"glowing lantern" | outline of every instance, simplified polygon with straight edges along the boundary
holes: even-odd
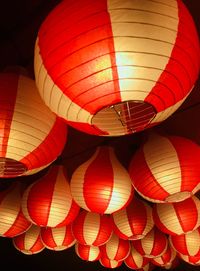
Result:
[[[36,173],[49,165],[60,155],[66,142],[67,128],[65,124],[44,104],[36,88],[34,80],[18,73],[10,73],[6,72],[0,74],[0,177],[9,178],[24,175],[28,175]]]
[[[177,255],[176,251],[175,251],[169,244],[167,249],[161,256],[153,258],[151,261],[154,265],[159,266],[163,266],[167,267],[165,266],[170,266],[176,257]]]
[[[80,243],[84,245],[89,245],[98,246],[102,245],[107,242],[110,238],[112,233],[112,224],[109,217],[105,215],[100,215],[96,213],[94,213],[88,212],[84,210],[79,213],[79,214],[75,220],[72,225],[72,229],[75,239]]]
[[[145,237],[139,240],[136,240],[132,241],[132,244],[135,249],[142,255],[149,258],[159,257],[160,256],[164,253],[166,252],[168,245],[168,241],[167,237],[164,233],[160,231],[155,227],[145,236]]]
[[[171,203],[158,203],[153,206],[153,215],[154,221],[157,227],[162,231],[168,234],[173,235],[179,235],[187,233],[192,231],[196,229],[200,226],[200,200],[195,196],[192,197],[181,202]]]
[[[99,247],[95,246],[83,245],[77,242],[75,245],[75,251],[78,256],[83,260],[88,261],[95,261],[99,260],[99,259],[101,255],[101,253]]]
[[[69,185],[64,167],[55,165],[50,168],[48,173],[40,179],[29,186],[25,191],[22,198],[22,210],[25,216],[33,223],[39,226],[46,227],[61,227],[69,224],[73,222],[77,215],[80,209],[78,205],[74,201],[72,198]]]
[[[112,216],[114,224],[114,231],[120,238],[125,239],[133,240],[136,239],[140,239],[144,237],[147,233],[151,231],[154,225],[153,219],[152,216],[152,209],[148,204],[141,200],[136,198],[134,198],[130,204],[124,209],[116,212],[112,214]]]
[[[71,224],[66,226],[57,228],[49,228],[51,227],[43,228],[41,230],[41,237],[45,247],[51,250],[59,251],[64,250],[71,247],[75,244],[76,241],[73,235],[72,230]]]
[[[94,155],[87,161],[78,167],[74,172],[71,179],[70,185],[73,198],[79,206],[88,211],[103,214],[109,214],[124,208],[128,205],[131,200],[133,196],[133,189],[129,175],[126,169],[120,163],[115,155],[114,150],[110,147],[99,147],[96,151]]]
[[[200,264],[200,256],[195,256],[197,257],[193,256],[188,256],[180,254],[177,255],[181,258],[179,259],[181,259],[186,262],[192,265],[199,266]]]
[[[49,14],[39,30],[35,48],[35,76],[37,85],[42,98],[51,110],[67,121],[71,125],[78,129],[91,134],[112,136],[133,133],[161,122],[170,116],[184,101],[193,87],[199,75],[199,42],[193,19],[187,9],[181,1],[152,1],[143,0],[139,1],[107,0],[98,1],[88,0],[77,0],[76,4],[72,1],[63,1]]]
[[[36,254],[44,250],[45,247],[41,239],[40,232],[40,227],[34,225],[33,224],[29,230],[24,233],[20,235],[13,238],[13,243],[15,248],[24,254],[29,255]]]
[[[136,270],[138,271],[151,271],[155,268],[154,267],[151,263],[147,263],[149,264],[147,264],[142,268]]]
[[[124,262],[128,268],[129,267],[131,269],[139,269],[144,267],[149,263],[150,259],[142,256],[134,247],[132,247],[130,253],[126,259],[125,258]]]
[[[123,261],[119,261],[119,262],[115,260],[111,260],[107,258],[103,258],[103,257],[99,259],[100,264],[105,267],[108,268],[112,268],[110,269],[116,268],[122,265]]]

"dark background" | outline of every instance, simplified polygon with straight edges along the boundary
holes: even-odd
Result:
[[[60,1],[56,0],[22,0],[14,1],[0,1],[0,71],[10,66],[21,66],[27,69],[34,79],[33,66],[34,46],[37,33],[40,25],[46,16]],[[1,265],[4,265],[5,270],[46,270],[50,271],[55,270],[61,271],[68,270],[89,270],[107,270],[98,263],[87,263],[80,259],[74,252],[74,247],[64,251],[56,252],[45,249],[41,253],[31,256],[25,255],[16,250],[12,244],[12,239],[0,237],[0,255]],[[77,166],[90,157],[94,151],[96,146],[103,144],[108,144],[115,147],[118,157],[124,166],[127,167],[131,157],[135,150],[141,143],[146,135],[146,131],[127,136],[111,138],[106,138],[88,135],[69,127],[68,132],[68,139],[63,152],[55,163],[63,164],[67,167],[69,178]],[[171,134],[183,136],[190,138],[200,145],[200,123],[199,119],[200,113],[200,97],[199,93],[200,85],[200,78],[196,84],[191,94],[181,107],[169,118],[161,124],[155,129]],[[200,1],[196,0],[183,0],[193,16],[200,36]],[[196,267],[185,263],[181,261],[179,266],[175,270],[200,270],[200,266]],[[45,174],[45,170],[31,177],[21,177],[17,179],[28,183],[37,180],[41,175]],[[0,182],[0,189],[4,189],[16,180],[14,179],[5,180],[3,178]],[[125,265],[115,270],[130,270]],[[158,268],[155,270],[164,270]]]

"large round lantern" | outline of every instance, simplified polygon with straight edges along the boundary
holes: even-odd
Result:
[[[62,1],[46,18],[39,30],[35,48],[35,78],[41,96],[52,111],[64,119],[75,128],[88,133],[108,136],[130,134],[159,123],[167,118],[181,105],[192,89],[198,77],[199,71],[199,41],[193,20],[184,4],[180,0],[170,1],[151,1],[143,0],[139,1],[107,0],[98,1],[90,0],[77,0],[76,4],[72,1]]]
[[[152,202],[178,202],[190,197],[200,189],[200,181],[199,176],[200,170],[200,146],[186,138],[177,136],[164,136],[153,134],[149,138],[145,144],[134,154],[129,167],[130,176],[134,187],[141,196]]]
[[[114,148],[105,146],[103,147],[99,147],[90,159],[78,167],[74,172],[72,176],[70,184],[71,190],[72,195],[77,204],[85,210],[97,213],[104,214],[109,214],[117,211],[124,208],[128,205],[131,200],[133,196],[133,189],[129,175],[127,171],[118,160],[114,152]]]
[[[99,259],[100,264],[105,267],[108,268],[113,269],[118,267],[122,265],[123,261],[110,260],[110,259],[102,257],[102,258]]]
[[[152,214],[152,208],[145,202],[135,197],[129,205],[124,209],[116,212],[111,215],[113,219],[114,225],[113,230],[114,228],[114,231],[120,238],[132,240],[139,239],[143,238],[147,233],[151,231],[154,225]]]
[[[161,256],[153,258],[152,260],[151,258],[151,263],[152,263],[157,266],[165,267],[167,266],[171,266],[172,263],[175,259],[177,255],[176,251],[175,251],[169,244],[167,249]]]
[[[87,245],[100,246],[107,242],[110,238],[112,233],[112,224],[109,216],[104,215],[100,215],[96,213],[94,213],[88,212],[84,210],[79,213],[79,214],[73,223],[72,226],[73,233],[76,240],[80,243],[84,245]]]
[[[183,201],[174,203],[156,203],[153,207],[153,215],[154,221],[157,227],[162,231],[168,234],[173,235],[179,235],[187,233],[197,229],[200,225],[200,201],[196,196],[192,196],[192,197]]]
[[[128,268],[129,267],[131,269],[139,269],[144,267],[149,263],[150,259],[143,256],[133,247],[132,246],[130,253],[126,259],[125,258],[124,262]]]
[[[44,227],[61,227],[69,224],[73,222],[77,215],[80,209],[78,205],[74,201],[72,198],[68,181],[64,166],[53,165],[49,170],[46,175],[41,178],[27,187],[23,195],[22,200],[22,210],[25,216],[33,223],[39,226]]]
[[[101,255],[100,248],[96,246],[83,245],[77,242],[76,241],[75,247],[75,251],[78,256],[83,260],[88,261],[93,261],[91,262],[95,261],[99,260],[99,259]]]
[[[51,164],[61,153],[66,142],[67,128],[65,124],[45,105],[40,96],[33,80],[19,73],[9,72],[0,73],[0,128],[1,132],[0,141],[0,178],[12,178],[17,176],[34,174]]]

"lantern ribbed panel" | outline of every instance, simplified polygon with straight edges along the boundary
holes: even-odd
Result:
[[[153,206],[153,218],[156,225],[160,230],[168,234],[173,235],[179,235],[190,232],[196,229],[200,226],[200,201],[196,196],[192,196],[192,197],[181,202],[171,203],[158,203]]]
[[[152,263],[157,266],[164,266],[171,265],[172,261],[173,262],[177,255],[176,251],[169,245],[168,246],[168,247],[165,253],[163,253],[160,257],[156,257],[151,260],[151,264]]]
[[[129,173],[134,187],[140,195],[149,201],[154,202],[176,202],[181,201],[190,197],[200,189],[200,147],[194,142],[186,138],[175,136],[169,136],[151,135],[145,144],[134,154],[129,167]]]
[[[152,214],[152,209],[148,204],[141,200],[135,197],[129,205],[124,209],[116,212],[112,214],[112,216],[114,224],[114,231],[120,238],[125,239],[133,240],[136,239],[140,239],[142,238],[153,228],[154,224]]]
[[[104,0],[100,1],[86,0],[79,0],[75,2],[62,1],[46,18],[40,27],[35,47],[35,58],[34,65],[36,82],[41,96],[52,111],[64,119],[75,128],[91,134],[112,136],[133,133],[159,123],[169,117],[184,101],[193,87],[198,77],[199,71],[199,44],[198,37],[194,22],[188,11],[182,2],[178,0],[169,2],[168,0],[160,1]]]
[[[181,259],[186,262],[192,265],[199,266],[200,264],[200,256],[194,257],[196,256],[189,256],[183,255],[179,253],[178,256],[179,254],[180,259]]]
[[[78,256],[83,260],[88,261],[95,261],[99,260],[99,259],[101,255],[100,248],[96,246],[83,245],[77,242],[75,245],[75,251]]]
[[[103,257],[99,259],[100,264],[105,267],[108,268],[112,268],[110,269],[116,268],[122,265],[123,261],[119,261],[119,262],[115,260],[111,260],[107,258],[103,258]]]
[[[75,244],[76,241],[73,235],[72,230],[71,224],[66,226],[57,228],[49,228],[51,227],[43,228],[41,230],[41,234],[42,242],[44,243],[45,247],[51,250],[59,251],[64,250],[71,247]]]
[[[36,88],[34,80],[22,75],[15,73],[0,73],[0,118],[1,122],[0,151],[0,177],[8,178],[17,176],[33,174],[48,166],[60,155],[65,145],[67,133],[67,127],[60,118],[56,117],[43,102]]]
[[[166,252],[168,245],[168,240],[166,235],[155,227],[145,236],[145,237],[139,240],[136,240],[132,241],[132,244],[135,249],[142,255],[149,258],[159,257],[160,256],[164,253]]]
[[[93,213],[82,210],[79,214],[75,220],[72,225],[72,229],[75,239],[80,243],[84,245],[87,245],[100,246],[107,242],[110,238],[112,233],[112,224],[109,217],[105,215],[100,215],[96,213]]]
[[[40,232],[40,227],[33,225],[26,231],[26,232],[20,235],[13,238],[13,244],[15,248],[24,254],[29,255],[36,254],[42,251],[45,247],[41,239]]]
[[[128,268],[129,267],[131,269],[138,269],[142,268],[148,264],[150,260],[150,259],[143,256],[132,246],[131,249],[130,253],[126,259],[125,258],[124,262]]]
[[[118,160],[114,152],[113,148],[109,147],[99,147],[90,159],[78,167],[74,172],[71,179],[70,185],[71,191],[73,198],[79,206],[88,211],[103,214],[109,214],[117,211],[124,208],[128,205],[131,200],[133,196],[133,189],[130,178],[128,172],[121,164]]]
[[[59,166],[53,165],[50,169],[48,173],[40,179],[32,184],[26,188],[22,198],[22,210],[25,216],[33,223],[39,226],[46,227],[61,227],[69,224],[73,222],[77,215],[80,209],[78,205],[74,201],[71,195],[70,189],[68,181],[65,170],[64,166]]]

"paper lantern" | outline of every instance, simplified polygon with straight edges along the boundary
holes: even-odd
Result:
[[[131,269],[139,269],[144,267],[149,263],[150,259],[143,256],[133,247],[132,246],[130,253],[126,259],[125,258],[124,262],[128,268],[129,267]]]
[[[23,195],[22,202],[22,210],[25,216],[34,224],[44,227],[61,227],[69,224],[73,222],[77,215],[80,209],[78,205],[74,201],[72,198],[68,181],[64,166],[53,165],[50,169],[48,173],[37,181],[30,185],[25,191]]]
[[[79,0],[75,2],[71,1],[62,1],[46,18],[39,30],[35,48],[35,78],[41,96],[52,111],[61,117],[74,127],[87,133],[108,136],[130,134],[159,123],[166,119],[183,103],[193,87],[199,75],[199,42],[193,19],[182,1],[153,1],[143,0],[139,1],[107,0],[98,1],[88,0]]]
[[[97,213],[104,214],[109,214],[121,209],[125,208],[130,202],[133,196],[133,189],[129,175],[127,171],[118,160],[116,156],[112,147],[99,147],[90,159],[78,167],[74,172],[72,176],[70,184],[71,190],[72,195],[77,204],[85,210]]]
[[[66,124],[52,112],[49,109],[42,100],[36,88],[34,80],[31,79],[19,73],[14,73],[7,72],[3,73],[0,73],[0,178],[12,178],[17,176],[34,174],[48,166],[60,155],[64,147],[66,141],[67,129]]]
[[[177,136],[163,136],[154,134],[150,136],[146,143],[134,154],[129,167],[130,176],[134,187],[140,195],[149,201],[154,202],[176,202],[181,201],[190,197],[200,189],[200,146],[186,138]]]
[[[75,220],[72,225],[72,229],[75,239],[80,243],[84,245],[89,245],[98,246],[102,245],[107,242],[110,238],[112,233],[112,224],[109,216],[104,215],[100,215],[96,213],[94,213],[88,212],[84,210],[79,213],[79,214]]]
[[[22,189],[19,183],[15,182],[17,183],[13,183],[10,187],[3,191],[0,191],[0,235],[6,237],[13,237],[23,233],[24,232],[28,230],[31,226],[31,222],[26,219],[23,214],[21,210],[21,205]]]
[[[114,231],[120,238],[125,239],[133,240],[136,239],[140,239],[144,237],[147,233],[151,231],[154,225],[153,219],[152,216],[152,209],[148,204],[141,200],[135,197],[129,205],[124,209],[116,212],[111,215],[113,219],[114,224],[114,228],[113,226]]]
[[[179,235],[169,236],[169,240],[172,246],[178,253],[188,256],[193,256],[197,257],[200,256],[200,226],[199,228],[191,232],[185,234]]]
[[[155,227],[145,236],[145,237],[139,240],[136,240],[132,241],[132,244],[135,249],[142,255],[149,258],[159,257],[160,256],[166,252],[168,245],[168,240],[166,235]]]
[[[147,264],[142,268],[136,270],[138,271],[151,271],[155,268],[154,267],[151,263],[147,263],[149,264]]]
[[[57,228],[50,228],[52,227],[42,228],[41,231],[41,235],[42,241],[47,249],[58,251],[61,251],[71,247],[75,244],[76,241],[73,235],[72,230],[71,224],[66,226]]]
[[[173,235],[179,235],[190,232],[196,229],[200,226],[200,200],[195,196],[192,197],[181,202],[171,203],[158,203],[153,206],[153,215],[154,221],[157,227],[162,231],[168,234]]]
[[[161,256],[153,258],[150,262],[157,266],[165,267],[167,266],[171,266],[172,262],[173,262],[177,255],[176,251],[169,245],[168,245],[167,249]]]
[[[126,240],[120,239],[117,235],[113,233],[111,237],[108,242],[100,247],[102,257],[105,258],[107,258],[111,260],[121,261],[128,257],[128,256],[130,252],[130,242]]]
[[[123,261],[119,261],[119,262],[115,260],[111,260],[107,258],[100,258],[99,262],[100,262],[101,265],[107,268],[112,268],[110,269],[116,268],[122,265]]]
[[[17,236],[12,239],[14,247],[18,250],[24,254],[28,255],[37,254],[44,250],[45,248],[45,247],[41,239],[40,232],[41,228],[35,225],[32,225],[30,229],[24,233]]]
[[[197,257],[193,256],[189,256],[183,255],[179,253],[178,255],[180,258],[181,259],[186,262],[192,265],[199,266],[200,264],[200,256],[195,256]]]
[[[88,261],[95,261],[99,260],[99,259],[101,255],[100,248],[96,246],[83,245],[77,242],[75,245],[75,251],[78,256],[83,260]]]

